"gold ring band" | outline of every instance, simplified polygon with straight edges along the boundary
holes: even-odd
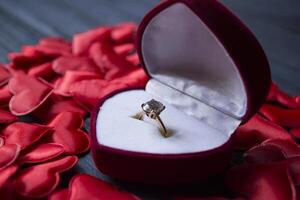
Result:
[[[160,132],[163,137],[168,137],[170,136],[164,124],[159,115],[165,108],[165,106],[160,102],[153,99],[141,105],[143,111],[139,112],[133,117],[139,120],[143,120],[145,115],[152,119],[154,119],[159,124]]]

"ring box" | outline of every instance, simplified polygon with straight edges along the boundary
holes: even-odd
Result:
[[[201,181],[221,172],[228,164],[231,158],[233,143],[233,135],[237,127],[244,123],[256,113],[265,100],[271,83],[269,66],[265,55],[260,45],[252,33],[239,19],[220,3],[214,0],[168,0],[162,2],[146,15],[139,26],[137,37],[137,47],[140,59],[150,79],[145,88],[133,88],[115,92],[100,100],[91,117],[91,130],[93,159],[100,171],[109,176],[126,181],[148,184],[180,184]],[[160,116],[171,135],[168,139],[161,136],[157,122],[146,117],[143,121],[131,117],[141,111],[141,104],[151,99],[155,99],[163,103],[166,107]]]

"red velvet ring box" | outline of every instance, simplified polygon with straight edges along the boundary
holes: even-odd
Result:
[[[100,171],[107,175],[122,180],[150,184],[179,184],[200,181],[220,172],[226,167],[231,158],[233,140],[232,136],[238,126],[246,121],[255,114],[265,100],[270,86],[270,72],[266,57],[256,38],[242,22],[219,2],[214,0],[169,0],[161,3],[148,13],[142,21],[138,30],[138,52],[142,63],[151,78],[144,89],[133,89],[116,92],[101,100],[92,117],[91,123],[92,147],[93,158]],[[167,139],[160,135],[158,123],[146,117],[144,121],[138,120],[132,117],[141,110],[141,104],[155,98],[165,104],[166,108],[160,115],[168,130],[173,135]]]

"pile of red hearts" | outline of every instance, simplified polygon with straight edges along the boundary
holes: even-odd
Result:
[[[0,193],[1,199],[22,199],[45,198],[55,190],[60,181],[60,173],[67,171],[76,165],[79,156],[87,152],[90,147],[90,138],[82,129],[84,116],[88,114],[100,98],[115,90],[130,87],[143,87],[149,78],[140,66],[134,43],[136,30],[136,25],[132,23],[125,23],[120,25],[95,28],[83,33],[76,34],[71,43],[61,38],[42,38],[36,46],[23,46],[21,52],[9,53],[10,64],[0,66],[0,79],[1,83],[0,96],[0,121],[1,125],[0,142]],[[87,175],[79,175],[73,179],[70,185],[70,199],[76,199],[81,196],[87,197],[87,191],[77,191],[81,184],[87,185],[92,184],[103,188],[104,192],[102,196],[98,194],[99,198],[106,195],[113,197],[124,196],[124,199],[137,199],[133,195],[122,193],[103,182]],[[36,123],[24,123],[24,115],[37,118]],[[91,187],[90,196],[96,195]],[[55,193],[51,197],[55,199],[59,193]]]
[[[145,86],[148,77],[140,66],[134,43],[136,30],[136,25],[131,23],[125,23],[115,26],[100,27],[74,35],[72,43],[61,38],[42,38],[36,46],[24,46],[20,52],[9,54],[10,63],[0,66],[0,121],[1,125],[0,140],[0,193],[1,199],[25,199],[48,198],[52,200],[74,199],[140,199],[130,193],[122,192],[105,182],[88,175],[80,174],[72,178],[67,189],[58,188],[60,180],[60,174],[70,169],[76,165],[78,157],[89,151],[90,145],[89,136],[82,130],[84,117],[88,115],[99,99],[114,91],[124,88]],[[259,199],[295,199],[300,196],[300,148],[296,142],[300,137],[300,97],[290,97],[273,84],[267,102],[259,112],[251,120],[236,131],[236,149],[244,152],[242,164],[237,164],[223,174],[228,191],[215,195],[223,197],[206,197],[211,199],[242,198]],[[24,115],[36,118],[36,123],[30,123],[24,122]],[[173,199],[190,199],[187,197],[176,197]],[[204,197],[190,197],[194,199],[207,199]]]

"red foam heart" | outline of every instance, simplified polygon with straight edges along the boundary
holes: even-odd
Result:
[[[79,174],[81,175],[76,175],[71,181],[69,187],[69,200],[78,200],[82,199],[97,200],[109,199],[124,200],[138,200],[139,198],[132,194],[122,191],[121,191],[115,187],[103,181],[92,176],[91,176],[84,174]]]
[[[1,108],[3,106],[7,106],[12,96],[12,95],[9,90],[7,86],[8,85],[4,86],[1,88],[0,89],[0,104]]]
[[[83,120],[81,115],[77,113],[67,112],[63,112],[59,114],[48,124],[48,126],[53,128],[54,132],[51,135],[51,141],[55,143],[61,144],[64,148],[66,154],[79,154],[85,152],[89,149],[90,145],[90,141],[89,137],[84,131],[80,130],[83,126]]]
[[[139,57],[137,53],[134,54],[126,56],[126,60],[130,62],[131,64],[135,66],[139,66],[140,64],[140,62]]]
[[[297,139],[300,139],[300,128],[294,128],[290,129],[290,134]]]
[[[9,103],[9,106],[10,110],[13,114],[18,116],[27,114],[31,112],[40,106],[50,95],[52,91],[52,88],[47,84],[41,80],[31,76],[22,73],[18,73],[14,75],[14,76],[9,82],[9,91],[14,94]]]
[[[70,169],[77,163],[78,159],[76,156],[68,156],[63,158],[53,161],[33,166],[27,168],[22,170],[16,174],[16,176],[13,181],[14,189],[15,187],[16,192],[26,197],[33,198],[39,198],[44,197],[51,193],[57,186],[60,180],[59,174]]]
[[[66,52],[71,52],[72,44],[68,41],[63,38],[57,37],[50,37],[46,38],[42,38],[39,42],[39,43],[41,46],[45,46],[55,48],[64,50]]]
[[[17,120],[18,119],[17,117],[13,115],[9,112],[5,110],[0,109],[0,124],[4,124],[11,123]]]
[[[100,73],[100,72],[99,68],[95,65],[91,59],[86,57],[66,56],[62,56],[64,57],[60,57],[53,62],[53,69],[56,73],[64,75],[66,72],[71,70],[74,71],[84,71],[91,72]]]
[[[90,51],[90,55],[93,60],[100,69],[105,75],[105,79],[107,80],[111,80],[118,77],[127,75],[129,73],[137,68],[137,67],[132,64],[128,61],[127,61],[125,57],[117,55],[110,43],[106,43],[102,42],[103,43],[95,43],[91,46]],[[115,71],[113,72],[115,73],[111,73],[107,74],[106,71],[107,72],[111,70]]]
[[[56,191],[52,193],[52,194],[48,196],[48,200],[67,200],[69,196],[69,190],[67,189],[63,189]]]
[[[40,107],[36,110],[34,111],[34,115],[45,122],[47,122],[51,119],[55,117],[57,115],[62,112],[68,111],[69,112],[76,112],[83,116],[86,114],[86,110],[80,105],[77,103],[71,98],[66,98],[54,95],[50,95],[52,96]],[[47,115],[45,115],[45,112],[47,112]]]
[[[75,55],[82,55],[87,54],[91,45],[97,41],[99,42],[103,41],[110,40],[111,27],[100,27],[98,28],[96,28],[83,33],[75,34],[73,38],[72,48],[74,56]]]
[[[286,140],[292,140],[292,139],[288,132],[281,127],[269,121],[268,121],[257,114],[255,116],[250,119],[247,123],[239,127],[236,131],[234,136],[235,138],[236,144],[236,148],[241,149],[248,149],[262,142],[267,139],[277,139],[275,138]]]
[[[45,56],[53,59],[59,56],[64,56],[71,55],[71,48],[65,48],[60,45],[51,45],[45,44],[47,45],[38,45],[30,46],[32,45],[23,46],[22,49],[25,55],[25,52],[36,52],[38,55],[39,53]]]
[[[248,197],[248,199],[263,200],[271,199],[274,200],[282,200],[286,199],[295,200],[296,198],[296,194],[295,187],[292,181],[287,164],[285,163],[273,163],[271,164],[246,164],[234,167],[228,172],[227,183],[231,190],[240,195]]]
[[[112,30],[111,36],[114,42],[115,43],[117,44],[124,43],[132,41],[134,41],[135,36],[137,28],[136,24],[129,22],[126,23],[126,22],[115,26]]]
[[[129,54],[133,53],[135,50],[135,45],[132,43],[127,43],[125,44],[119,45],[114,47],[114,49],[115,53],[119,55],[120,56],[127,56]]]
[[[18,159],[18,162],[23,163],[35,163],[44,162],[52,159],[64,153],[64,148],[62,145],[54,143],[48,143],[44,144],[40,144],[36,145],[33,147],[24,151],[20,156]]]
[[[73,84],[79,81],[93,79],[101,79],[102,77],[102,76],[96,73],[92,72],[74,71],[67,71],[65,75],[62,80],[58,83],[57,87],[54,89],[54,93],[57,94],[64,96],[71,96],[70,92],[70,88],[72,85]]]
[[[1,86],[7,83],[9,79],[11,76],[9,72],[4,66],[0,64],[0,86]]]
[[[132,88],[141,88],[145,86],[148,80],[148,78],[143,69],[137,69],[130,73],[129,75],[112,80],[114,81],[96,80],[86,80],[74,83],[70,89],[70,91],[74,98],[83,105],[89,110],[92,110],[99,100],[100,99],[118,90],[134,87]]]
[[[1,170],[0,171],[0,188],[2,188],[7,182],[11,176],[15,174],[18,169],[18,165],[10,165],[10,166],[5,168]]]
[[[39,65],[32,68],[28,71],[28,75],[33,76],[38,78],[38,77],[42,78],[47,81],[50,81],[54,79],[57,75],[52,69],[52,63],[45,63],[40,65]]]
[[[274,83],[273,82],[269,93],[269,94],[267,98],[267,101],[275,102],[280,103],[280,104],[289,108],[300,108],[300,104],[298,104],[295,98],[290,96],[284,92],[280,90],[276,84]]]
[[[21,149],[24,149],[29,146],[33,144],[37,141],[50,130],[50,128],[46,126],[35,124],[30,124],[22,122],[16,122],[12,124],[11,124],[4,129],[1,134],[5,139],[5,143],[8,144],[16,144],[20,145]]]
[[[265,116],[267,118],[277,124],[281,126],[290,127],[300,127],[300,109],[287,109],[281,108],[277,106],[268,104],[265,104],[260,110],[259,112]]]
[[[4,169],[8,166],[12,164],[17,158],[18,157],[21,150],[21,147],[19,145],[15,144],[5,144],[4,146],[0,147],[0,171]]]

